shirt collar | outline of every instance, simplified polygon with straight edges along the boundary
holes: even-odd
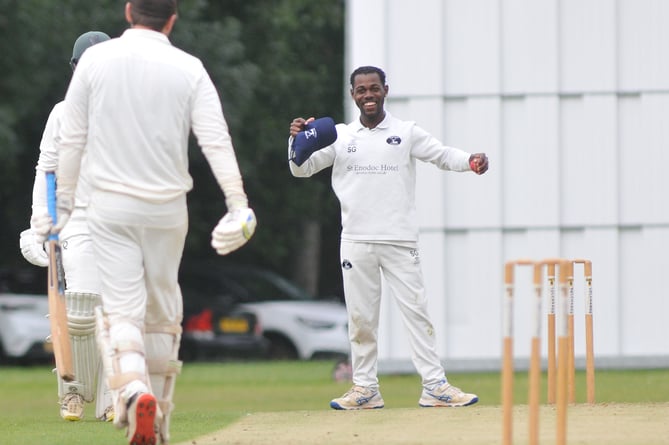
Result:
[[[385,116],[383,120],[374,128],[377,129],[384,129],[389,127],[390,123],[391,115],[388,110],[385,110]],[[359,116],[352,122],[355,132],[360,131],[368,127],[363,126],[360,120]]]
[[[150,39],[162,42],[171,45],[171,44],[167,36],[161,32],[156,31],[148,29],[140,28],[130,28],[123,31],[122,37],[135,39],[136,38],[146,39]]]

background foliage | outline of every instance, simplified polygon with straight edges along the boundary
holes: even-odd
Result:
[[[181,0],[179,4],[179,19],[170,39],[172,43],[202,59],[220,93],[250,201],[259,219],[259,229],[249,245],[224,260],[270,267],[303,284],[319,294],[341,294],[338,261],[339,207],[329,187],[329,172],[323,172],[308,180],[294,179],[288,171],[286,157],[289,122],[296,116],[331,116],[340,122],[343,117],[343,34],[344,6],[341,0],[311,2],[307,0]],[[124,0],[60,0],[0,0],[0,68],[3,74],[0,78],[0,205],[5,229],[1,235],[1,267],[27,266],[18,249],[19,232],[28,226],[34,171],[42,130],[52,106],[63,98],[71,75],[68,64],[74,39],[82,33],[96,28],[116,38],[128,27],[123,17]],[[190,227],[184,261],[218,259],[209,245],[210,231],[226,210],[223,197],[198,147],[192,139],[190,169],[196,185],[189,195]]]

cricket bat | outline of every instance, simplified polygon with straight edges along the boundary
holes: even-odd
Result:
[[[64,381],[69,382],[75,380],[71,346],[68,327],[65,296],[64,292],[65,284],[61,250],[58,235],[49,233],[48,240],[49,259],[48,272],[48,295],[49,315],[51,334],[50,336],[53,348],[57,373]],[[55,172],[46,172],[47,192],[47,207],[55,225],[57,221],[56,202],[56,187]]]

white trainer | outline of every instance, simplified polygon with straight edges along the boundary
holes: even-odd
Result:
[[[127,411],[128,425],[127,436],[129,441],[129,445],[156,445],[156,440],[155,421],[157,410],[157,402],[155,397],[149,393],[137,393],[129,400]]]
[[[342,397],[333,399],[330,403],[330,407],[334,409],[341,410],[375,409],[384,407],[384,402],[378,389],[371,389],[371,388],[354,385],[350,390],[345,393]]]
[[[423,389],[419,404],[422,407],[459,407],[471,405],[478,402],[478,395],[465,393],[458,388],[442,380],[441,384],[440,384],[431,390]]]
[[[69,421],[78,421],[82,419],[84,415],[83,413],[84,409],[84,399],[80,394],[76,393],[67,393],[63,398],[61,402],[60,410],[60,414],[63,419]]]
[[[115,416],[114,407],[113,405],[108,405],[105,409],[103,413],[98,419],[104,422],[113,422]]]

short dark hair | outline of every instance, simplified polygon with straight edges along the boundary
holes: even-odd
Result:
[[[381,81],[384,86],[386,85],[386,76],[385,72],[381,69],[377,67],[371,66],[361,66],[356,69],[351,73],[350,77],[350,81],[351,87],[353,87],[355,78],[358,75],[368,74],[372,74],[377,73]]]
[[[146,26],[156,31],[161,31],[171,16],[177,13],[177,0],[130,0],[131,6],[131,14],[132,24]]]

